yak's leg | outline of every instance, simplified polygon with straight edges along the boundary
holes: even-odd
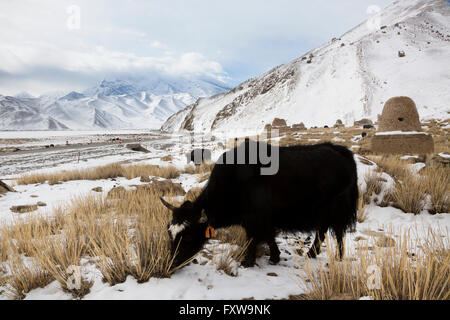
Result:
[[[244,259],[241,264],[242,264],[242,266],[246,268],[249,267],[253,267],[255,263],[256,259],[256,243],[255,239],[252,238],[247,235],[247,241],[249,241],[249,242]]]
[[[269,263],[272,264],[277,264],[280,260],[280,252],[277,245],[275,241],[275,239],[273,236],[268,242],[268,243],[270,250],[270,258]]]
[[[321,245],[322,243],[325,239],[325,234],[327,230],[328,229],[320,228],[316,233],[314,242],[312,246],[308,252],[307,255],[309,258],[314,258],[319,254],[320,254],[321,249]]]
[[[342,231],[336,231],[336,239],[338,244],[339,254],[337,258],[338,260],[342,260],[344,256],[344,249],[343,236],[344,232]]]

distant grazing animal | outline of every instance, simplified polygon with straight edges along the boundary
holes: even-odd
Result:
[[[191,152],[187,154],[187,163],[194,162],[195,165],[200,165],[203,161],[207,161],[211,160],[211,152],[209,149],[205,149],[201,148],[203,149],[195,149],[191,151]]]
[[[374,127],[373,125],[369,124],[365,124],[364,126],[363,124],[363,129],[370,129]]]
[[[363,138],[367,136],[367,133],[366,132],[362,132],[361,136],[363,137]]]
[[[246,267],[253,266],[256,258],[256,247],[258,243],[267,242],[270,249],[270,262],[274,264],[279,262],[280,251],[275,241],[275,235],[280,231],[316,232],[315,240],[308,253],[308,257],[315,257],[319,252],[327,231],[331,230],[336,237],[339,245],[339,256],[343,258],[343,237],[347,229],[354,226],[356,221],[358,194],[356,165],[351,151],[342,146],[326,143],[314,145],[300,145],[288,147],[272,147],[263,142],[255,142],[247,139],[244,143],[222,154],[213,169],[206,187],[194,202],[187,201],[177,208],[161,198],[162,203],[174,213],[168,228],[172,252],[174,256],[174,265],[179,265],[197,253],[203,246],[213,228],[220,228],[239,224],[246,230],[247,238],[252,240],[247,250],[246,256],[242,264]],[[279,153],[279,170],[273,175],[261,175],[261,169],[271,166],[257,159],[256,163],[249,160],[249,150],[258,150],[262,148],[273,152],[268,155]],[[229,159],[233,155],[235,160],[242,151],[246,158],[239,164],[229,164],[223,159]]]

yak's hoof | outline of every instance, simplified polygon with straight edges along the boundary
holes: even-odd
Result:
[[[255,261],[253,261],[255,260],[251,261],[247,259],[243,260],[245,261],[242,261],[241,265],[245,268],[253,267],[255,265]]]
[[[273,257],[272,256],[269,260],[269,264],[274,265],[278,264],[280,260],[279,256],[275,258]]]

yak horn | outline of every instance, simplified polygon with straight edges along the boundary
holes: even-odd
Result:
[[[166,201],[161,197],[160,198],[160,199],[164,206],[168,208],[169,210],[173,211],[177,208],[176,207]]]

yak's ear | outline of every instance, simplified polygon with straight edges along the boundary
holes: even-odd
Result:
[[[160,198],[160,199],[164,206],[166,206],[169,210],[173,211],[177,208],[176,207],[166,201],[161,197]]]
[[[206,215],[205,210],[203,210],[202,209],[200,218],[198,222],[199,223],[206,223],[208,219]]]

